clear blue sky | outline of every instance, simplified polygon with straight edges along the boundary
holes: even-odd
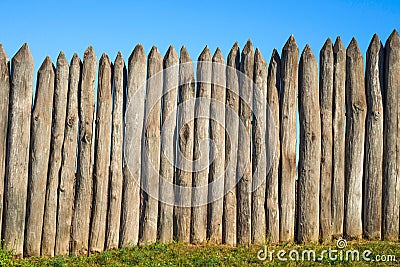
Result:
[[[93,45],[98,57],[105,51],[113,61],[119,49],[127,60],[136,43],[142,43],[147,53],[152,45],[156,45],[163,54],[172,43],[178,51],[183,44],[187,47],[192,59],[196,59],[205,45],[209,45],[212,51],[219,46],[226,57],[235,40],[243,47],[247,39],[251,38],[255,47],[259,48],[268,61],[273,48],[281,49],[290,34],[294,34],[301,52],[306,43],[310,44],[316,56],[328,36],[334,40],[340,34],[346,47],[354,35],[364,54],[373,34],[378,33],[383,43],[394,28],[400,29],[400,1],[383,1],[376,3],[369,1],[353,1],[349,3],[342,1],[330,1],[326,3],[319,3],[292,1],[207,1],[140,1],[134,5],[133,1],[41,1],[40,4],[31,0],[14,1],[4,0],[0,2],[1,17],[0,40],[11,58],[24,42],[28,42],[35,60],[35,69],[39,67],[47,54],[55,61],[60,50],[63,50],[70,60],[75,51],[81,56],[88,45]]]

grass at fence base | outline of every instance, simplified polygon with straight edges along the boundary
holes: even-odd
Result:
[[[180,243],[171,243],[169,244],[155,244],[138,247],[128,248],[104,252],[87,257],[83,256],[76,257],[70,256],[50,258],[43,258],[13,259],[10,253],[0,249],[0,266],[55,266],[59,267],[64,266],[259,266],[315,266],[316,262],[281,262],[276,259],[272,262],[268,260],[260,261],[257,257],[257,253],[263,246],[239,247],[235,248],[222,245],[213,245],[209,244],[199,245],[187,245]],[[374,253],[370,256],[381,255],[395,255],[398,262],[386,262],[381,264],[359,261],[338,261],[334,262],[325,257],[319,266],[323,265],[346,266],[400,266],[400,243],[396,242],[372,241],[348,242],[346,249],[350,250],[359,249],[361,255],[363,250],[369,249]],[[296,249],[300,251],[307,249],[311,249],[316,250],[317,254],[323,250],[331,247],[335,250],[335,243],[323,245],[319,244],[302,246],[296,244],[274,245],[267,245],[269,252],[273,249],[277,251],[281,249],[288,251]]]

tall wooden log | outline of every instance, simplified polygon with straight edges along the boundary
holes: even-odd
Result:
[[[177,206],[175,210],[176,224],[176,239],[181,242],[190,243],[190,232],[191,210],[190,206],[191,200],[192,174],[192,168],[194,136],[194,124],[193,120],[194,112],[194,106],[195,82],[192,61],[185,47],[183,46],[180,51],[179,68],[179,75],[180,79],[179,84],[179,106],[177,115],[178,131],[178,141],[176,183],[178,187],[177,191],[175,193]]]
[[[7,145],[6,169],[5,174],[4,209],[3,230],[4,248],[8,250],[14,250],[15,257],[22,257],[23,253],[24,234],[25,224],[27,194],[29,159],[30,133],[34,65],[33,59],[28,46],[25,43],[13,58],[11,68],[11,83],[9,100],[9,119]]]
[[[333,54],[334,58],[333,83],[333,142],[332,181],[332,225],[331,229],[333,237],[337,238],[342,237],[343,233],[344,211],[344,192],[345,180],[344,176],[345,164],[345,91],[346,69],[346,52],[339,36],[337,38],[334,45]]]
[[[114,249],[118,248],[119,242],[119,236],[121,212],[122,191],[123,181],[123,175],[122,171],[123,165],[123,121],[123,110],[125,86],[125,79],[126,69],[122,55],[119,51],[114,63],[113,78],[113,97],[112,120],[111,154],[110,173],[110,190],[109,205],[107,219],[106,244],[106,249]]]
[[[50,58],[47,55],[38,72],[34,107],[32,112],[31,125],[30,164],[29,168],[28,187],[27,215],[26,224],[26,231],[24,247],[24,256],[40,256],[43,220],[44,213],[47,176],[50,151],[50,143],[52,124],[52,119],[54,87],[54,68]]]
[[[264,244],[266,240],[266,222],[265,203],[267,167],[266,154],[266,113],[267,101],[266,103],[267,91],[267,64],[259,49],[256,49],[254,59],[254,76],[253,99],[253,109],[254,115],[252,133],[252,143],[253,147],[252,160],[252,181],[253,187],[251,219],[252,242],[255,244]]]
[[[82,64],[77,54],[74,54],[69,67],[69,83],[66,120],[65,127],[65,131],[62,154],[62,160],[59,185],[58,190],[57,230],[56,234],[55,253],[57,255],[68,255],[70,250],[71,227],[72,221],[74,202],[74,195],[75,173],[77,160],[76,156],[77,148],[78,126],[79,122],[78,111],[78,94],[80,83],[80,77]]]
[[[108,200],[109,172],[110,151],[111,143],[111,124],[112,102],[112,67],[108,56],[104,53],[103,53],[99,63],[98,79],[97,102],[96,122],[95,151],[93,185],[93,201],[91,221],[90,238],[89,243],[90,249],[90,253],[100,252],[104,250],[106,231],[106,227]]]
[[[238,244],[243,245],[249,245],[251,242],[251,206],[252,184],[251,148],[252,108],[253,75],[254,71],[254,47],[249,39],[242,52],[241,57],[240,70],[242,73],[239,80],[240,84],[239,91],[240,97],[239,116],[243,127],[239,127],[238,156],[238,165],[239,171],[243,174],[237,184],[238,188],[238,230]]]
[[[159,173],[160,141],[161,106],[161,99],[163,87],[163,59],[157,48],[154,45],[149,53],[148,60],[146,97],[145,108],[144,133],[144,142],[145,146],[143,149],[142,159],[143,163],[143,188],[145,192],[143,207],[143,235],[141,241],[143,243],[148,242],[152,243],[156,241],[157,237],[158,205]]]
[[[280,206],[280,241],[285,242],[294,241],[295,208],[295,192],[296,170],[296,113],[298,73],[298,48],[295,40],[292,34],[286,43],[282,51],[281,64],[281,87],[280,110],[280,130],[281,152],[281,178],[279,202]]]
[[[365,148],[364,177],[364,189],[363,218],[364,236],[370,239],[381,239],[382,212],[382,183],[383,145],[383,105],[382,101],[383,81],[383,63],[384,57],[382,44],[377,35],[375,34],[367,50],[365,79],[366,83],[367,109]]]
[[[56,232],[57,202],[57,191],[62,158],[62,149],[64,138],[66,112],[68,88],[69,67],[67,61],[63,52],[61,52],[57,58],[56,80],[53,104],[53,128],[51,138],[51,145],[49,167],[47,181],[46,198],[43,222],[42,251],[42,255],[52,257],[54,255]]]
[[[298,178],[298,204],[297,239],[299,242],[318,241],[319,235],[319,214],[320,192],[320,173],[321,151],[321,124],[319,99],[318,76],[318,65],[310,47],[307,44],[302,53],[299,65],[299,108],[300,136]]]
[[[90,45],[84,54],[80,92],[79,109],[79,117],[80,123],[78,149],[77,186],[75,198],[74,213],[72,227],[72,248],[71,250],[74,255],[83,255],[88,254],[89,244],[89,236],[93,186],[92,177],[93,132],[94,108],[94,90],[96,73],[97,61],[93,48]]]
[[[331,201],[332,181],[332,162],[333,158],[332,154],[333,134],[333,91],[334,69],[334,65],[333,46],[331,40],[328,38],[320,52],[320,59],[319,96],[321,125],[321,145],[320,188],[320,205],[319,209],[320,221],[320,239],[323,241],[331,241],[331,224],[332,216],[331,211],[332,205]]]
[[[239,80],[240,58],[240,52],[237,41],[229,53],[227,62],[226,77],[226,101],[225,124],[226,129],[225,142],[225,176],[223,212],[223,242],[232,246],[236,245],[237,239],[237,226],[236,228],[237,214],[236,185],[238,177],[237,176],[238,135],[239,129]]]
[[[398,240],[399,236],[399,225],[400,187],[400,157],[398,154],[398,147],[400,143],[399,129],[400,121],[400,112],[399,103],[400,92],[399,88],[400,80],[400,38],[398,33],[395,29],[385,43],[385,64],[384,68],[385,76],[384,80],[385,92],[384,140],[384,162],[383,166],[384,170],[383,195],[383,209],[382,236],[384,240]]]
[[[140,155],[142,146],[142,136],[144,112],[145,82],[146,84],[146,56],[142,45],[138,44],[133,51],[128,61],[128,76],[127,99],[127,108],[125,112],[125,132],[124,155],[125,153],[123,174],[124,176],[122,202],[121,233],[121,238],[120,242],[121,246],[125,247],[138,244],[139,234],[139,222],[140,188],[141,166],[142,163]]]
[[[210,113],[210,106],[212,74],[211,54],[207,45],[198,58],[197,69],[197,86],[194,115],[194,127],[193,170],[192,207],[191,242],[197,244],[206,241],[207,233],[207,199],[208,195],[207,188],[209,176],[209,131],[210,123],[209,119]]]
[[[218,244],[222,243],[222,231],[223,209],[224,182],[225,166],[225,112],[226,90],[226,65],[221,51],[218,47],[212,58],[212,73],[210,115],[210,138],[213,144],[210,148],[210,157],[209,197],[209,240],[214,243]]]
[[[179,68],[178,61],[178,56],[173,46],[171,45],[164,57],[163,64],[164,71],[163,80],[163,94],[162,117],[161,146],[160,171],[160,183],[159,194],[160,198],[159,221],[159,229],[158,238],[160,242],[169,242],[173,241],[173,214],[174,192],[171,187],[174,181],[175,166],[176,126],[176,112],[178,97]]]
[[[344,230],[346,238],[357,239],[362,237],[362,187],[363,169],[364,147],[366,108],[366,101],[363,64],[363,59],[356,40],[353,38],[346,51],[346,132],[345,179],[345,213]]]

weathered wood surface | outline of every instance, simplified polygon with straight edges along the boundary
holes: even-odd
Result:
[[[110,178],[110,187],[109,206],[107,216],[106,244],[105,249],[114,249],[118,248],[119,242],[119,236],[121,212],[122,191],[123,181],[123,175],[122,171],[123,165],[123,132],[124,128],[123,111],[125,84],[125,79],[126,69],[122,55],[119,51],[114,63],[113,76],[113,91],[112,124],[111,149]]]
[[[382,184],[383,178],[382,174],[383,154],[383,105],[382,101],[383,81],[383,65],[384,55],[382,43],[377,35],[374,36],[367,51],[365,80],[366,82],[367,111],[366,127],[365,148],[364,175],[363,222],[364,232],[364,236],[370,239],[381,239],[382,211]]]
[[[185,47],[183,46],[180,51],[179,68],[179,75],[180,79],[179,86],[179,106],[177,115],[178,131],[177,163],[176,182],[178,188],[175,193],[177,205],[175,209],[176,231],[176,239],[181,242],[189,243],[190,242],[191,200],[192,174],[193,147],[194,141],[194,124],[193,120],[194,114],[194,107],[195,85],[194,73],[192,61]]]
[[[197,244],[206,241],[207,235],[207,203],[208,193],[207,188],[209,176],[209,150],[210,106],[212,74],[211,54],[207,45],[203,50],[198,59],[196,72],[197,85],[194,114],[194,141],[193,156],[192,205],[191,242]]]
[[[345,210],[344,233],[347,238],[358,239],[362,237],[362,189],[363,169],[365,125],[366,111],[367,107],[365,90],[363,60],[361,52],[355,39],[353,38],[346,51],[346,117],[345,176]]]
[[[281,169],[280,200],[280,224],[279,231],[280,241],[285,242],[294,241],[295,209],[295,192],[296,170],[296,111],[298,79],[298,48],[295,40],[292,35],[283,47],[281,58],[281,86],[280,109],[280,130],[281,152]]]
[[[111,124],[112,102],[112,67],[108,56],[104,52],[100,58],[98,76],[97,103],[96,122],[94,163],[93,186],[93,202],[91,220],[90,238],[89,243],[90,249],[90,253],[100,252],[104,250],[106,230],[108,199],[109,175],[109,167],[111,140]]]
[[[145,109],[144,130],[144,145],[142,157],[143,165],[143,188],[145,192],[144,196],[143,211],[143,235],[141,239],[141,243],[154,243],[157,237],[158,204],[159,176],[160,142],[161,100],[163,85],[163,59],[157,48],[153,45],[148,57],[147,81]]]
[[[8,250],[14,250],[15,257],[22,257],[23,253],[26,207],[28,178],[30,137],[31,112],[34,69],[34,63],[28,45],[24,44],[13,58],[11,68],[11,83],[9,99],[9,122],[8,129],[7,150],[6,169],[5,176],[4,207],[3,230],[4,248]]]
[[[97,63],[97,59],[93,49],[90,45],[84,54],[80,92],[79,110],[80,130],[79,130],[77,178],[73,221],[72,226],[72,247],[71,252],[74,254],[84,255],[88,254],[89,244],[90,219],[91,213],[93,185],[92,174],[93,134],[94,106],[94,91]]]
[[[243,245],[249,245],[251,242],[251,207],[252,185],[251,140],[252,116],[252,98],[253,84],[254,62],[254,49],[250,39],[246,44],[241,55],[240,70],[242,73],[239,80],[240,84],[239,91],[240,96],[239,109],[239,117],[244,127],[239,127],[238,151],[238,167],[239,171],[242,175],[238,179],[238,202],[237,229],[238,233],[237,240],[238,244]]]
[[[383,195],[383,208],[382,237],[385,240],[398,240],[399,236],[399,225],[400,187],[400,156],[398,150],[400,142],[399,130],[400,122],[400,112],[399,105],[400,91],[399,87],[400,81],[400,38],[398,33],[395,29],[385,43],[385,64],[384,69],[385,75],[384,79],[385,89],[384,88],[385,96],[384,141],[384,162],[383,166],[384,170]]]
[[[65,128],[65,132],[62,153],[62,160],[59,185],[58,190],[57,230],[56,232],[55,255],[68,255],[70,250],[70,246],[71,228],[74,203],[74,189],[76,164],[77,160],[76,154],[77,150],[79,116],[78,113],[78,94],[80,83],[80,76],[82,63],[77,54],[74,54],[69,67],[69,84]]]
[[[346,51],[339,37],[337,37],[334,45],[333,54],[334,58],[333,83],[333,141],[332,182],[332,223],[331,232],[333,237],[337,238],[342,237],[343,232],[344,212],[344,192],[345,180],[344,176],[345,170],[345,95],[346,65]]]
[[[253,111],[254,115],[252,133],[252,142],[253,146],[252,159],[252,189],[253,193],[252,198],[252,208],[251,229],[252,243],[257,244],[264,244],[266,240],[266,220],[265,205],[267,166],[266,155],[266,112],[267,104],[266,100],[267,94],[267,64],[259,49],[256,49],[254,57],[254,75],[253,98]]]
[[[239,80],[240,58],[240,51],[237,43],[235,43],[229,53],[227,61],[226,78],[226,101],[225,124],[226,133],[225,138],[225,167],[224,192],[223,215],[223,242],[232,246],[236,245],[237,239],[237,224],[237,201],[236,197],[237,169],[238,142],[239,122]]]
[[[62,158],[62,149],[64,138],[66,112],[68,88],[68,84],[69,68],[67,60],[63,52],[61,52],[58,57],[57,62],[56,76],[53,106],[53,128],[51,138],[51,145],[48,175],[47,180],[46,199],[44,212],[43,225],[42,248],[42,256],[54,256],[56,232],[57,204],[57,191]]]
[[[123,176],[124,174],[122,205],[121,228],[120,242],[121,246],[125,247],[138,244],[139,235],[139,213],[140,197],[139,193],[140,188],[141,166],[142,162],[140,156],[142,144],[142,136],[144,112],[144,104],[146,73],[146,56],[142,45],[138,44],[133,51],[129,59],[128,64],[127,107],[125,114],[125,142],[124,155],[125,153]]]
[[[321,122],[321,150],[320,183],[320,202],[319,211],[320,219],[320,239],[323,241],[331,241],[331,222],[332,218],[331,211],[332,172],[333,148],[333,122],[332,118],[333,112],[333,91],[334,69],[334,65],[333,46],[331,40],[328,38],[320,52],[319,93],[320,114]]]
[[[222,238],[223,203],[224,187],[225,161],[225,111],[226,89],[226,65],[221,51],[218,47],[212,58],[212,73],[210,115],[210,139],[213,144],[210,148],[210,166],[209,189],[209,240],[216,244],[222,244]]]
[[[41,246],[43,219],[45,203],[47,176],[49,162],[53,104],[54,86],[55,77],[54,68],[50,58],[47,55],[38,72],[35,98],[31,121],[30,157],[30,161],[28,183],[28,191],[26,223],[26,231],[24,249],[24,256],[40,256],[41,250]]]
[[[175,153],[176,139],[176,116],[178,96],[179,69],[178,60],[178,56],[173,46],[170,46],[164,57],[163,62],[164,75],[163,76],[163,94],[162,117],[161,145],[160,168],[160,182],[159,195],[160,199],[159,220],[159,227],[158,240],[161,242],[169,242],[173,241],[173,212],[174,194],[173,187],[175,168],[175,161],[176,157]]]
[[[318,241],[320,227],[319,229],[320,180],[321,144],[321,124],[319,98],[318,77],[318,65],[310,47],[307,44],[302,53],[299,65],[299,113],[300,137],[299,156],[297,201],[298,199],[297,238],[297,242],[303,242]]]

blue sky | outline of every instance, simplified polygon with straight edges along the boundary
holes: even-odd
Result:
[[[47,54],[54,62],[62,49],[70,60],[75,51],[81,56],[88,45],[93,45],[99,59],[103,51],[113,60],[120,49],[126,60],[137,43],[142,43],[147,53],[152,45],[156,45],[163,54],[172,43],[178,51],[183,44],[187,47],[192,59],[196,59],[207,43],[213,52],[219,45],[225,57],[236,40],[242,48],[250,37],[255,47],[259,48],[268,61],[273,48],[281,49],[290,34],[294,34],[301,51],[308,42],[316,55],[328,36],[334,40],[340,34],[346,47],[354,35],[364,54],[373,34],[378,33],[383,43],[394,28],[400,29],[400,1],[383,1],[376,3],[369,1],[331,1],[324,3],[289,1],[198,1],[141,1],[137,3],[130,1],[43,1],[39,4],[31,0],[14,1],[4,0],[0,3],[1,16],[0,41],[11,58],[24,42],[28,42],[35,60],[35,69],[39,67]]]

